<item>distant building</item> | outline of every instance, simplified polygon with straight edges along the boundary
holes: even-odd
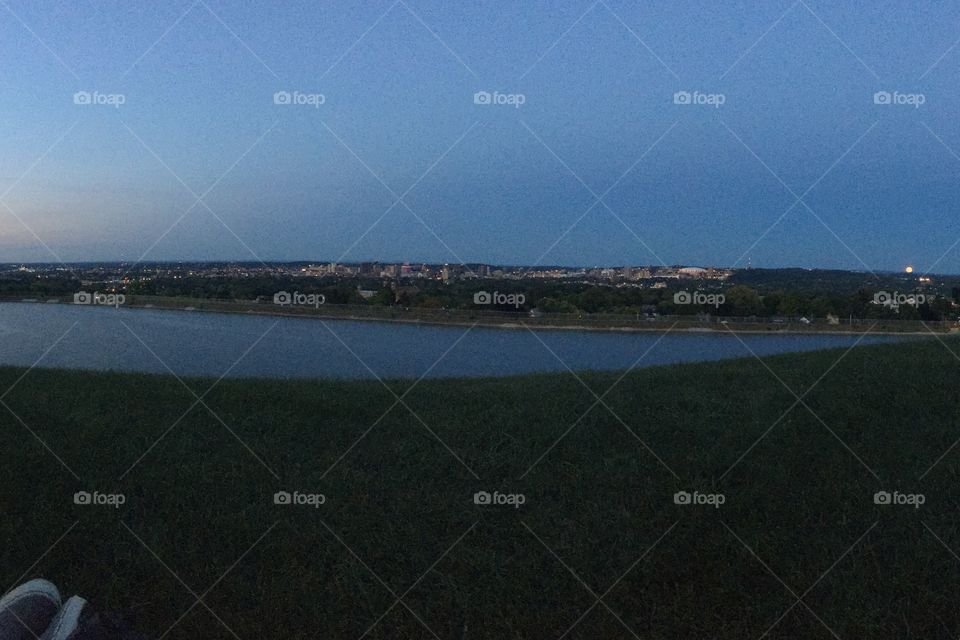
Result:
[[[363,277],[378,277],[381,272],[380,264],[377,262],[362,262],[359,267],[359,275]]]

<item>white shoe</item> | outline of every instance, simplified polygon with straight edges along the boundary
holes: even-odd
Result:
[[[37,640],[50,625],[61,606],[61,600],[59,592],[55,585],[43,579],[35,579],[21,585],[0,598],[0,640]]]
[[[77,629],[79,624],[81,613],[87,603],[84,599],[78,596],[73,596],[64,604],[41,638],[41,640],[68,640]]]

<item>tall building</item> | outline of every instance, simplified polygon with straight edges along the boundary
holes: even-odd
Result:
[[[361,262],[359,269],[359,275],[363,277],[376,277],[380,275],[381,270],[379,262]]]

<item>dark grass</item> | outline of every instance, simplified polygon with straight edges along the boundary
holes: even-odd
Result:
[[[384,417],[396,398],[378,382],[222,380],[204,399],[215,417],[172,377],[32,369],[3,400],[21,421],[0,406],[2,589],[26,572],[54,580],[65,593],[80,593],[104,608],[126,610],[153,637],[187,638],[360,638],[459,638],[708,638],[758,638],[779,619],[767,638],[949,638],[960,634],[959,481],[960,385],[960,342],[950,339],[854,348],[801,354],[711,363],[650,368],[630,373],[604,397],[607,409],[570,373],[495,379],[422,381]],[[524,493],[528,502],[519,509],[473,505],[473,493],[482,489]],[[674,505],[673,494],[679,489],[724,493],[727,501],[720,509]],[[128,502],[119,509],[73,505],[74,491],[124,492]],[[922,508],[874,506],[873,493],[882,488],[926,495]],[[272,504],[278,489],[324,493],[328,502],[319,509]],[[600,395],[610,388],[620,373],[589,373],[582,380]],[[0,388],[7,389],[25,370],[0,368]],[[189,378],[188,385],[202,395],[214,381]],[[800,405],[775,375],[800,396],[827,372]],[[82,479],[75,480],[31,430]],[[400,395],[411,381],[387,382]]]

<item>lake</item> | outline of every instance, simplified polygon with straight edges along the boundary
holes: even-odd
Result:
[[[1,303],[0,308],[0,364],[30,366],[40,359],[38,366],[176,374],[182,376],[302,378],[442,377],[496,376],[537,372],[624,369],[643,357],[638,366],[714,360],[752,355],[734,335],[681,333],[671,334],[541,330],[537,331],[457,327],[207,313],[189,311],[95,307],[63,304]],[[758,356],[853,345],[855,338],[841,335],[759,335],[740,336]],[[897,341],[898,337],[872,336],[862,339],[861,344]]]

